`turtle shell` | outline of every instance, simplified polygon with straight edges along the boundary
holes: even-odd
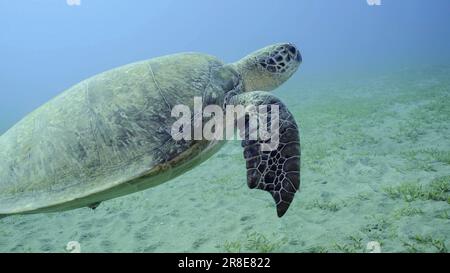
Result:
[[[204,105],[213,103],[221,105],[227,92],[238,86],[239,78],[236,72],[214,57],[195,53],[182,53],[129,64],[97,75],[77,84],[28,115],[0,137],[0,215],[58,211],[82,207],[158,185],[188,170],[203,161],[219,148],[219,143],[213,149],[208,141],[175,141],[171,136],[171,127],[176,118],[171,116],[172,107],[181,104],[193,107],[195,96],[202,97]]]

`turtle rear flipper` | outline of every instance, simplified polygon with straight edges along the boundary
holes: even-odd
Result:
[[[88,208],[93,209],[91,210],[95,210],[101,203],[102,202],[97,202],[93,203],[89,205],[88,204]]]

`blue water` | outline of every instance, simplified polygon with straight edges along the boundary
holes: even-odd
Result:
[[[296,43],[302,51],[304,62],[298,77],[333,75],[340,73],[351,75],[355,72],[377,72],[396,67],[446,63],[450,60],[450,18],[448,14],[450,2],[445,0],[424,1],[420,0],[383,0],[381,6],[369,6],[365,0],[339,1],[277,1],[261,0],[241,1],[237,0],[217,1],[202,0],[180,1],[157,0],[153,1],[81,0],[80,6],[69,6],[65,0],[37,1],[13,1],[1,0],[0,5],[0,133],[4,131],[26,114],[70,86],[90,76],[108,69],[135,61],[177,52],[196,51],[212,54],[226,61],[234,61],[248,53],[269,44],[286,41]]]
[[[287,105],[300,125],[302,145],[302,186],[287,214],[281,219],[276,217],[273,201],[266,192],[249,190],[246,185],[245,164],[239,143],[230,143],[218,154],[188,173],[158,187],[102,203],[95,211],[85,208],[61,213],[11,216],[0,220],[0,252],[64,252],[69,241],[81,242],[82,252],[175,252],[179,251],[216,252],[365,252],[370,241],[380,243],[384,252],[448,252],[450,245],[450,105],[450,0],[381,0],[381,6],[369,6],[365,0],[334,1],[310,0],[208,0],[168,1],[81,0],[80,5],[68,5],[66,0],[42,0],[14,1],[0,0],[0,135],[27,114],[71,86],[100,72],[136,61],[178,52],[195,51],[214,55],[227,62],[233,62],[262,47],[279,42],[290,42],[298,45],[304,60],[298,72],[275,92]]]

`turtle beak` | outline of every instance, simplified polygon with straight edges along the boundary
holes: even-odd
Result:
[[[299,50],[297,50],[297,55],[296,60],[300,63],[302,63],[302,58],[301,54]]]

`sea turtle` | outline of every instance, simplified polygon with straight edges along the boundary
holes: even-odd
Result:
[[[212,104],[218,105],[237,104],[247,106],[251,105],[274,104],[279,105],[280,119],[280,144],[275,151],[269,152],[258,149],[264,140],[251,141],[244,138],[242,144],[247,165],[247,179],[249,187],[265,190],[271,193],[276,202],[278,217],[284,216],[300,185],[300,148],[298,128],[293,116],[279,99],[267,92],[279,86],[294,74],[302,60],[299,50],[293,44],[283,43],[269,46],[253,53],[235,63],[225,64],[215,57],[197,53],[183,53],[165,56],[126,65],[99,74],[77,84],[29,114],[0,137],[0,216],[60,211],[84,207],[95,208],[103,201],[153,187],[182,174],[204,161],[224,145],[225,141],[189,140],[174,140],[171,134],[171,128],[176,118],[172,116],[171,110],[175,105],[183,104],[193,108],[193,97],[198,96],[203,98],[203,107]]]

